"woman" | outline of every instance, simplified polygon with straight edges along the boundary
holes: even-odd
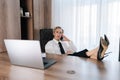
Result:
[[[53,33],[54,37],[53,40],[48,41],[48,42],[45,47],[45,49],[46,53],[55,54],[66,54],[76,56],[82,57],[91,58],[99,60],[103,60],[103,59],[105,55],[105,53],[108,47],[109,43],[108,39],[105,34],[105,38],[104,40],[101,36],[100,41],[100,46],[94,49],[89,51],[87,49],[81,50],[83,51],[76,52],[76,48],[72,42],[72,41],[67,38],[63,33],[64,33],[63,29],[60,27],[58,26],[53,29]]]

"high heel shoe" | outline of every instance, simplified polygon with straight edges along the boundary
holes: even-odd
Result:
[[[104,54],[107,55],[113,52],[108,52]]]
[[[110,43],[106,35],[104,33],[104,38],[108,46]]]
[[[104,40],[101,36],[100,41],[99,49],[97,55],[97,59],[101,61],[102,60],[105,58],[105,53],[108,47],[108,42],[107,44],[106,40]]]
[[[104,33],[104,38],[107,44],[108,47],[110,43],[109,40],[105,34]],[[107,55],[113,52],[107,52],[106,54],[105,52],[105,56],[107,53]]]

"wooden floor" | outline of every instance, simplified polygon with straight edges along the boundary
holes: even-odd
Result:
[[[87,58],[83,58],[71,56],[58,56],[53,58],[57,59],[57,63],[53,65],[49,68],[45,70],[36,69],[24,67],[11,65],[7,54],[6,53],[2,53],[1,55],[0,53],[0,80],[120,80],[120,62],[112,62],[108,60],[105,60],[102,62],[95,60]]]

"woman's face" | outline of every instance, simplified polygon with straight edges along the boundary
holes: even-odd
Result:
[[[56,29],[53,33],[54,37],[55,38],[53,39],[60,40],[61,36],[62,38],[63,33],[62,29],[58,29],[60,28]]]

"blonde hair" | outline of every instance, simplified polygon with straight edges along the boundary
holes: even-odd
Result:
[[[53,30],[53,34],[54,33],[56,29],[61,29],[63,34],[64,32],[64,31],[60,26],[56,26]]]

